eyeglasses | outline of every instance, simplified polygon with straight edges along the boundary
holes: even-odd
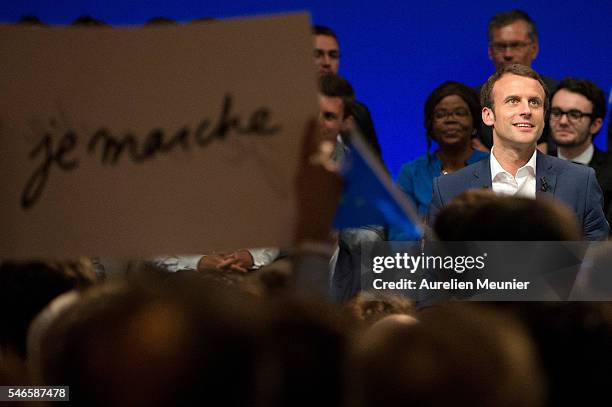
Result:
[[[588,117],[593,118],[593,113],[585,113],[581,111],[576,109],[572,109],[568,111],[564,111],[559,108],[552,108],[550,112],[550,116],[551,120],[555,120],[556,121],[561,119],[563,115],[567,115],[568,120],[573,123],[580,121],[584,116]]]
[[[326,52],[326,51],[316,48],[318,49],[314,49],[313,54],[314,58],[321,58],[325,56],[326,55],[331,59],[338,59],[340,58],[340,54],[338,50],[331,50]]]
[[[503,53],[507,48],[512,52],[514,52],[522,50],[533,43],[530,41],[514,41],[513,42],[509,42],[505,43],[501,42],[490,43],[490,47],[494,53]]]
[[[435,110],[433,113],[433,118],[436,120],[441,120],[446,118],[447,117],[453,116],[457,118],[464,118],[470,116],[470,111],[464,108],[457,108],[457,109],[450,111],[443,109]]]

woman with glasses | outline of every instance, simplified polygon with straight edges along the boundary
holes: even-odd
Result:
[[[447,81],[442,84],[433,91],[426,100],[424,112],[424,125],[426,130],[427,150],[426,154],[414,160],[404,164],[401,168],[398,180],[399,187],[413,202],[420,216],[426,217],[428,208],[432,198],[432,184],[434,178],[458,170],[487,156],[489,154],[473,149],[472,140],[477,137],[481,119],[481,110],[478,96],[473,89],[459,82]],[[402,240],[403,236],[392,228],[390,234],[391,240]],[[429,153],[433,140],[437,147],[434,153]]]

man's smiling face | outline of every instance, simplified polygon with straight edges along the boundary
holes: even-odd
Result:
[[[483,121],[488,125],[493,126],[494,144],[502,144],[506,146],[523,147],[533,145],[534,147],[544,128],[544,119],[545,93],[544,89],[536,79],[508,73],[500,78],[493,86],[493,110],[485,107],[483,111]]]

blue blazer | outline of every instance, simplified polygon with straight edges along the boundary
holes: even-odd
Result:
[[[609,227],[603,212],[603,197],[601,189],[597,182],[594,170],[590,167],[573,163],[554,157],[542,154],[538,151],[536,161],[536,197],[542,196],[546,194],[566,204],[577,216],[579,222],[582,226],[584,238],[588,240],[607,240]],[[436,216],[455,196],[468,189],[492,188],[490,164],[490,158],[488,157],[456,172],[436,178],[433,183],[433,195],[428,214],[428,224],[432,226]]]

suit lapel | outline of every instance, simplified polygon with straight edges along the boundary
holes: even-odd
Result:
[[[473,176],[471,182],[471,189],[480,189],[484,188],[491,189],[491,181],[490,158],[488,157],[481,160],[474,165]]]
[[[554,160],[550,159],[550,157],[538,151],[536,159],[536,197],[548,195],[550,196],[554,196],[557,178],[554,166]]]

